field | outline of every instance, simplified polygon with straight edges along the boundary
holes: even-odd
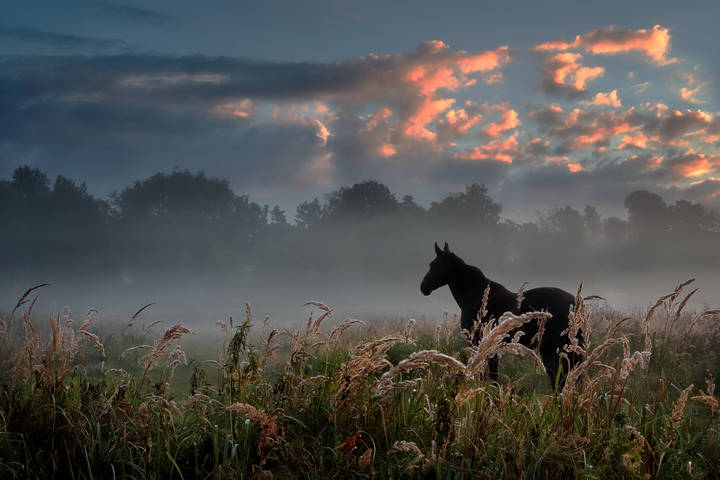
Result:
[[[249,305],[242,321],[230,318],[216,325],[216,333],[192,331],[184,326],[145,325],[143,308],[127,320],[105,320],[95,310],[75,321],[69,311],[40,319],[32,310],[40,288],[30,289],[0,324],[0,477],[5,478],[496,478],[715,478],[720,468],[719,397],[715,395],[714,374],[720,372],[720,310],[692,312],[685,309],[694,292],[686,281],[645,311],[615,312],[601,299],[577,296],[570,329],[571,349],[584,360],[568,373],[566,385],[552,389],[534,350],[523,347],[509,333],[533,318],[551,322],[541,312],[519,316],[508,314],[483,326],[481,341],[471,348],[453,315],[438,319],[355,320],[334,318],[331,307],[310,301],[300,328],[275,328],[271,319],[254,319]],[[495,354],[502,355],[499,383],[486,379],[487,360]]]

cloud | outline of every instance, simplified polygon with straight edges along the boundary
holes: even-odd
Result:
[[[582,49],[589,53],[600,55],[610,55],[633,52],[643,53],[658,65],[666,65],[677,62],[677,59],[667,57],[671,47],[671,36],[668,29],[656,24],[652,29],[640,29],[636,30],[620,29],[613,26],[604,27],[583,35],[579,35],[571,42],[567,42],[562,39],[544,43],[536,46],[534,50],[543,51]]]
[[[95,52],[112,50],[117,51],[127,51],[132,49],[125,41],[117,39],[109,39],[81,36],[63,33],[47,31],[28,27],[0,25],[0,37],[25,43],[34,44],[52,47],[59,50],[86,50]]]
[[[617,94],[617,88],[607,93],[599,92],[595,95],[591,101],[585,101],[579,102],[583,105],[609,106],[619,108],[623,106]]]
[[[312,192],[370,178],[394,185],[414,185],[416,190],[458,187],[469,181],[485,181],[503,202],[530,201],[531,194],[555,203],[561,190],[565,203],[615,200],[640,187],[710,199],[717,190],[720,119],[709,110],[672,108],[658,101],[648,102],[622,91],[642,95],[648,81],[628,88],[625,72],[619,80],[607,58],[601,66],[583,65],[593,55],[641,51],[656,64],[669,61],[669,41],[664,49],[644,47],[613,30],[602,29],[570,42],[546,44],[540,91],[560,96],[551,102],[543,94],[517,91],[517,84],[503,85],[503,68],[512,60],[508,46],[477,52],[455,50],[439,40],[424,42],[413,50],[391,54],[370,54],[337,62],[274,62],[222,57],[124,54],[120,55],[0,56],[0,173],[7,175],[17,163],[26,162],[49,171],[107,184],[108,190],[161,169],[202,168],[213,174],[227,176],[238,188],[252,192]],[[657,80],[652,93],[669,105],[678,92],[661,89]],[[604,75],[602,92],[587,93],[592,82]],[[651,30],[636,37],[650,43]],[[691,90],[700,85],[686,80],[685,86]],[[647,73],[639,68],[636,82]]]
[[[646,130],[658,134],[665,141],[670,141],[700,127],[711,124],[712,120],[712,115],[701,110],[694,110],[688,109],[684,111],[675,109],[671,110],[663,105],[657,105],[655,109],[656,113],[655,117],[650,120],[646,126]]]
[[[501,116],[498,121],[488,124],[483,128],[483,132],[490,137],[495,138],[507,131],[515,129],[521,125],[518,114],[518,112],[511,108],[506,104],[496,105],[495,109],[499,110]]]
[[[515,135],[504,139],[494,140],[486,144],[477,146],[470,150],[464,150],[453,153],[453,158],[463,160],[485,160],[496,161],[511,164],[515,159],[521,155],[518,142]]]
[[[603,75],[606,70],[602,67],[584,67],[579,63],[582,59],[582,55],[578,53],[566,53],[559,53],[548,58],[545,62],[540,83],[541,90],[549,94],[563,96],[571,98],[581,96],[586,93],[586,87],[587,83],[598,77]]]
[[[539,109],[529,113],[535,119],[541,132],[563,141],[556,149],[557,154],[564,155],[577,150],[587,149],[592,147],[601,151],[610,145],[611,141],[618,135],[638,129],[643,126],[643,117],[632,109],[621,112],[609,112],[587,111],[577,108],[567,112],[555,105],[543,109]]]
[[[680,177],[694,179],[710,174],[720,176],[720,154],[710,155],[696,152],[691,150],[675,158],[668,162],[668,166],[672,173]]]

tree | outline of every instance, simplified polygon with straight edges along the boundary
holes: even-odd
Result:
[[[555,208],[547,217],[541,217],[540,222],[544,230],[555,233],[559,233],[571,239],[582,241],[584,237],[584,219],[580,212],[569,206],[561,208]]]
[[[501,205],[493,201],[488,194],[487,186],[474,183],[466,186],[464,192],[451,193],[439,202],[433,202],[429,210],[431,217],[441,221],[456,224],[464,223],[476,226],[497,226],[502,209]]]
[[[56,217],[63,222],[70,222],[78,226],[82,224],[89,224],[102,222],[102,218],[107,210],[107,206],[105,202],[95,199],[92,195],[88,193],[86,184],[84,183],[78,185],[72,180],[61,175],[58,175],[54,184],[50,197],[53,211]]]
[[[643,190],[633,192],[626,197],[624,202],[629,214],[629,226],[631,231],[640,238],[652,238],[665,232],[669,226],[669,212],[667,206],[663,200],[659,195]]]
[[[627,223],[622,219],[615,217],[610,217],[605,220],[603,227],[604,237],[608,242],[617,244],[622,242],[625,240],[627,232]]]
[[[599,237],[602,232],[602,219],[600,215],[595,207],[590,205],[586,205],[584,209],[583,216],[583,221],[586,232],[590,235],[591,238],[596,239]]]
[[[324,216],[324,211],[318,199],[316,198],[311,201],[302,202],[297,206],[296,211],[295,220],[298,227],[308,230],[316,227],[322,220]]]
[[[14,169],[12,187],[24,198],[36,197],[39,195],[50,193],[50,181],[47,175],[38,169],[33,169],[27,166],[24,166]]]
[[[350,187],[345,186],[327,195],[326,218],[333,220],[355,221],[393,212],[398,207],[398,202],[387,186],[376,181],[368,181],[360,183],[356,183]]]
[[[287,226],[289,225],[286,218],[285,212],[277,205],[275,205],[270,212],[270,223],[274,225]]]
[[[228,179],[208,178],[203,172],[195,173],[184,170],[168,174],[158,173],[145,180],[135,182],[133,186],[126,188],[114,196],[115,205],[122,217],[126,219],[138,220],[143,219],[157,221],[163,219],[168,220],[172,218],[180,221],[195,220],[203,220],[210,221],[228,217],[234,212],[236,196],[230,187]]]
[[[680,234],[687,235],[695,234],[703,230],[708,230],[708,215],[705,209],[702,205],[684,200],[678,200],[675,204],[669,207],[670,227],[672,231]]]

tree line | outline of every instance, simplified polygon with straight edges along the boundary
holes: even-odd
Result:
[[[190,269],[260,269],[362,270],[387,276],[429,259],[433,241],[450,241],[457,250],[470,253],[471,259],[494,268],[525,270],[530,268],[568,271],[589,268],[635,269],[663,265],[717,265],[720,212],[683,199],[668,205],[660,195],[643,190],[629,193],[624,200],[628,218],[604,217],[591,204],[578,209],[569,205],[537,213],[535,222],[517,223],[501,217],[503,207],[491,198],[485,185],[472,184],[424,207],[407,195],[400,198],[385,185],[374,180],[341,187],[323,196],[299,203],[292,219],[278,206],[261,205],[233,191],[228,180],[185,170],[161,173],[139,180],[104,199],[93,197],[86,185],[60,175],[53,181],[41,170],[24,166],[16,168],[10,180],[0,180],[0,217],[4,233],[0,238],[0,262],[7,269]]]

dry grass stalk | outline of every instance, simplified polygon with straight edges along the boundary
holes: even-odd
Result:
[[[398,452],[406,452],[415,453],[419,457],[424,457],[424,455],[415,442],[407,441],[396,441],[392,446],[389,451],[389,453]]]
[[[27,303],[28,303],[30,294],[34,291],[40,288],[51,285],[51,284],[47,283],[43,283],[32,287],[25,291],[11,312],[10,317],[8,323],[12,323],[12,318],[13,320],[14,315],[19,308]],[[30,312],[32,309],[32,307],[37,299],[37,294],[31,302]]]
[[[695,385],[691,384],[682,391],[680,395],[673,408],[671,416],[672,420],[676,422],[682,418],[689,393],[691,392]]]
[[[486,319],[487,313],[487,307],[489,299],[490,289],[490,283],[483,292],[481,306],[476,316],[476,320],[471,331],[463,330],[463,333],[472,345],[477,338],[483,325],[491,325],[494,319]]]
[[[308,319],[307,327],[305,336],[310,337],[317,336],[321,323],[327,318],[331,318],[333,315],[333,309],[321,302],[315,301],[309,301],[304,304],[304,306],[313,306],[319,308],[323,313],[319,316],[313,321],[314,310],[312,310]]]
[[[443,325],[445,336],[445,342],[448,343],[451,337],[455,332],[460,330],[460,322],[457,313],[453,313],[451,317],[447,311],[443,312]]]
[[[608,330],[604,338],[607,339],[613,337],[620,326],[627,321],[632,319],[632,317],[624,317],[618,321],[613,324]]]
[[[589,371],[592,366],[600,365],[599,359],[608,348],[614,344],[621,342],[621,339],[610,338],[592,350],[585,360],[577,364],[568,372],[562,392],[563,397],[567,400],[571,400],[577,392],[582,378],[589,378]],[[591,391],[587,386],[584,391]],[[597,385],[596,381],[593,385]]]
[[[187,365],[187,360],[185,352],[181,349],[180,345],[176,345],[174,350],[169,353],[167,359],[166,364],[170,369],[169,379],[172,378],[175,369],[178,365],[182,364]]]
[[[509,353],[530,356],[544,369],[542,362],[534,351],[520,344],[506,341],[507,336],[512,331],[535,319],[550,318],[552,314],[545,312],[529,312],[518,316],[506,311],[495,326],[493,322],[487,322],[482,331],[482,335],[477,344],[469,346],[470,356],[468,360],[466,374],[470,376],[482,376],[487,368],[488,360],[494,356]]]
[[[17,353],[14,360],[13,370],[15,374],[27,380],[33,372],[38,372],[41,383],[54,386],[61,384],[67,376],[78,367],[74,363],[75,357],[79,349],[79,343],[82,338],[88,337],[104,358],[105,354],[104,347],[97,335],[88,331],[95,320],[93,314],[98,312],[93,308],[89,311],[78,333],[83,335],[78,336],[72,327],[73,321],[70,317],[69,308],[65,308],[62,318],[59,314],[50,314],[51,337],[45,347],[40,336],[35,328],[31,319],[33,309],[38,297],[37,295],[29,302],[29,306],[23,315],[23,347]],[[24,298],[17,305],[25,305],[29,301]]]
[[[277,414],[269,414],[246,403],[236,402],[225,408],[230,411],[242,414],[259,425],[260,429],[258,448],[257,451],[261,459],[260,466],[265,464],[270,449],[282,443],[282,439],[279,435],[279,428],[276,422]]]
[[[695,326],[702,320],[719,315],[720,315],[720,309],[716,310],[707,310],[695,316],[691,322],[686,333],[686,336],[690,334]]]
[[[466,366],[455,358],[441,353],[436,350],[426,350],[413,353],[383,374],[380,379],[376,382],[374,389],[378,395],[385,395],[395,389],[392,379],[398,374],[405,373],[418,368],[426,368],[431,365],[437,365],[454,369],[464,373],[466,370]]]
[[[162,320],[157,320],[152,322],[148,325],[143,327],[142,331],[145,333],[152,329],[153,327],[162,323],[164,323],[164,321]]]
[[[261,363],[261,368],[264,368],[268,359],[272,357],[277,361],[278,359],[275,353],[279,345],[272,345],[273,339],[277,336],[280,331],[278,329],[274,329],[268,334],[267,339],[261,336],[260,338],[265,348],[262,358]]]
[[[707,405],[711,408],[711,413],[716,413],[720,412],[720,402],[714,397],[715,385],[714,378],[712,374],[708,374],[708,376],[706,379],[706,384],[707,392],[700,391],[701,395],[691,397],[692,401],[693,400],[699,401]]]
[[[528,283],[527,282],[523,282],[518,290],[516,297],[516,307],[519,311],[525,298],[524,295],[524,290]]]
[[[221,330],[222,332],[227,333],[229,332],[228,325],[225,321],[221,320],[217,320],[216,322],[216,326],[218,326]]]
[[[144,310],[155,304],[155,302],[152,302],[145,305],[139,309],[131,316],[127,325],[126,328],[132,327],[133,323],[139,316]]]
[[[366,379],[393,365],[385,358],[386,354],[390,347],[396,343],[403,341],[402,337],[386,337],[381,339],[357,346],[352,352],[349,360],[343,364],[340,370],[340,374],[343,382],[336,393],[333,401],[339,406],[348,396],[353,389],[359,388],[366,383]]]
[[[416,323],[416,319],[410,318],[407,323],[406,326],[404,334],[404,339],[405,343],[412,343],[414,340],[413,333],[414,327]]]
[[[485,386],[481,386],[465,391],[459,392],[455,397],[456,404],[460,405],[464,404],[473,398],[480,393],[485,392]]]
[[[623,337],[620,340],[622,341],[624,353],[619,374],[619,378],[625,381],[634,370],[639,363],[645,369],[649,361],[650,351],[644,351],[642,352],[636,351],[631,354],[627,338]]]
[[[101,354],[102,358],[106,358],[104,346],[101,342],[99,338],[96,334],[89,332],[85,330],[81,330],[80,333],[88,337],[93,343]]]
[[[332,330],[328,337],[328,342],[331,346],[336,347],[339,343],[342,337],[347,329],[354,325],[362,325],[367,326],[367,323],[361,320],[356,319],[346,318]]]
[[[550,317],[543,317],[538,319],[538,330],[536,334],[531,338],[530,345],[535,345],[535,348],[538,348],[542,342],[544,335],[547,322]]]
[[[675,315],[670,325],[669,330],[670,334],[673,331],[676,324],[679,319],[682,312],[690,298],[700,289],[695,288],[686,295],[677,307]]]
[[[590,330],[588,324],[588,315],[582,293],[583,284],[581,281],[575,299],[575,303],[570,308],[568,320],[568,328],[561,333],[561,335],[567,334],[570,343],[563,346],[563,352],[567,354],[572,353],[579,355],[585,359],[587,356],[586,346],[583,339],[590,337]]]
[[[142,378],[144,380],[148,372],[156,365],[160,358],[168,352],[168,348],[173,341],[178,340],[184,335],[195,333],[180,324],[176,324],[165,331],[161,337],[154,341],[150,347],[150,351],[140,359],[140,363],[144,365],[144,370]],[[149,346],[141,345],[126,350],[123,355],[136,349],[148,347]]]

